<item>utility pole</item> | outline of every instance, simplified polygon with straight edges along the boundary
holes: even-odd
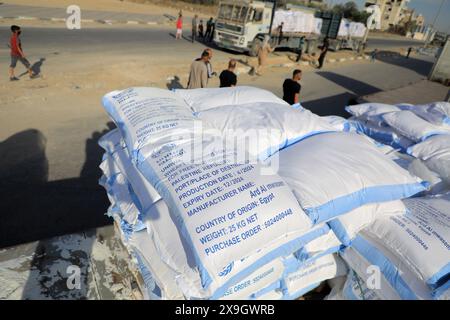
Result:
[[[273,3],[273,7],[272,11],[270,24],[269,31],[269,36],[272,36],[273,20],[274,20],[275,12],[277,8],[277,0],[273,0],[272,3]]]

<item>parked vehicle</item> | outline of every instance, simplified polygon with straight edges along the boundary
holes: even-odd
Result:
[[[276,7],[276,1],[246,0],[242,1],[230,0],[223,0],[219,4],[214,40],[219,47],[240,52],[246,52],[252,56],[256,56],[266,34],[272,37],[272,46],[286,48],[297,51],[303,40],[303,53],[311,53],[317,50],[317,46],[327,36],[331,49],[336,50],[347,48],[358,50],[362,44],[364,33],[360,36],[363,29],[365,33],[365,27],[362,23],[358,24],[345,20],[339,15],[328,12],[320,12],[315,9],[301,6],[289,5],[282,7]],[[281,36],[278,28],[283,22],[283,31]]]

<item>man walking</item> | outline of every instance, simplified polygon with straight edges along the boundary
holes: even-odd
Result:
[[[188,89],[203,88],[207,87],[208,78],[208,74],[207,63],[209,59],[209,53],[205,50],[202,54],[200,59],[196,59],[191,65],[188,83],[187,87]]]
[[[329,45],[328,38],[325,38],[323,44],[321,48],[321,52],[320,55],[318,59],[318,63],[319,63],[318,69],[321,69],[323,65],[326,55],[327,54]]]
[[[12,33],[10,39],[10,50],[11,62],[9,70],[9,75],[10,81],[15,81],[19,80],[14,73],[14,68],[16,67],[17,61],[20,61],[26,68],[31,79],[37,77],[33,74],[30,63],[26,58],[23,52],[20,39],[21,29],[18,25],[11,25],[11,31]]]
[[[286,79],[283,84],[283,100],[290,104],[291,105],[299,103],[299,98],[301,87],[302,86],[298,83],[301,79],[302,74],[302,70],[297,69],[293,71],[293,75],[291,79]]]
[[[407,53],[406,58],[408,59],[412,50],[412,47],[409,47]]]
[[[377,57],[378,51],[379,50],[375,48],[372,52],[371,55],[371,62],[375,62],[375,61]]]
[[[296,61],[297,62],[299,62],[301,59],[303,53],[303,49],[305,41],[305,37],[303,35],[299,40],[298,55]]]
[[[280,22],[282,23],[277,27],[278,39],[278,44],[279,46],[281,42],[283,37],[283,32],[284,22]]]
[[[216,25],[215,21],[212,21],[211,32],[209,40],[209,42],[213,42],[215,30],[215,25]]]
[[[219,76],[220,80],[220,87],[232,87],[236,86],[237,82],[237,77],[234,71],[235,71],[236,65],[236,60],[232,58],[229,62],[227,70],[223,70]]]
[[[209,41],[209,40],[211,36],[213,23],[213,19],[211,16],[210,18],[207,22],[206,27],[205,37],[205,41]]]
[[[192,36],[191,34],[192,43],[194,43],[197,35],[198,25],[197,18],[198,20],[198,15],[195,15],[193,19],[192,20]]]

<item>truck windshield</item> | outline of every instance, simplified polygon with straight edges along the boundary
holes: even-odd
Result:
[[[249,9],[248,7],[240,5],[228,4],[221,4],[219,10],[218,18],[220,19],[232,21],[241,23],[245,23]]]

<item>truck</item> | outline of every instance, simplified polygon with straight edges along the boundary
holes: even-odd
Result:
[[[354,51],[358,52],[363,49],[363,47],[365,40],[367,29],[363,23],[353,22],[347,19],[342,18],[340,21],[339,28],[337,34],[329,36],[329,49],[335,51],[342,49],[350,49]]]
[[[340,27],[343,20],[340,15],[329,12],[321,12],[311,8],[289,4],[283,7],[277,7],[276,1],[246,0],[222,0],[219,5],[214,36],[214,42],[220,48],[247,53],[251,56],[256,56],[263,42],[265,35],[270,35],[272,47],[285,48],[297,51],[303,42],[303,53],[312,53],[316,51],[318,44],[327,38],[331,49],[337,50],[345,48],[358,49],[361,45],[363,37],[352,37],[349,33],[339,34]],[[281,37],[278,31],[278,27],[283,21],[283,33]]]

